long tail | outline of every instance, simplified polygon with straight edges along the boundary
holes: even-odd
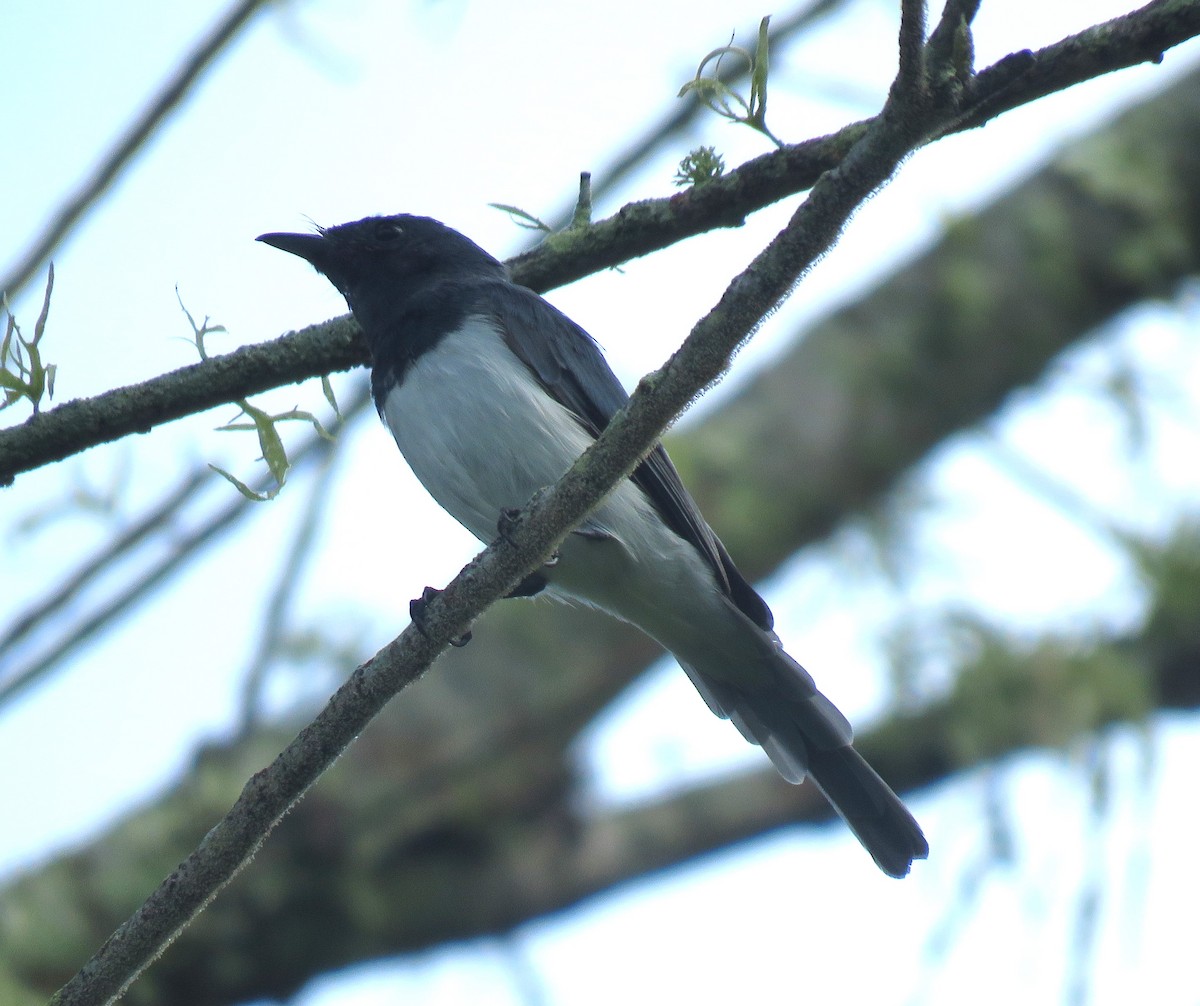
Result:
[[[730,719],[748,740],[760,745],[783,777],[796,784],[809,775],[884,873],[897,878],[906,876],[914,859],[925,859],[930,849],[918,823],[894,792],[852,746],[853,736],[851,725],[831,701],[818,691],[811,677],[800,664],[778,647],[771,663],[770,688],[763,688],[760,679],[753,691],[740,689],[727,678],[718,680],[684,664],[684,668],[714,712]]]

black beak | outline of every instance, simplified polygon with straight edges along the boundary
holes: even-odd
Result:
[[[328,255],[328,243],[322,234],[302,233],[267,233],[257,237],[256,240],[298,256],[319,268]]]

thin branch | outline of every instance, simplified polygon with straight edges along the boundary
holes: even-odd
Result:
[[[1154,0],[1142,8],[1093,26],[1033,53],[1017,77],[1000,88],[989,76],[1011,74],[1011,55],[978,74],[971,86],[988,86],[994,93],[992,98],[982,101],[949,131],[956,132],[981,126],[999,114],[1087,80],[1146,62],[1160,64],[1168,50],[1200,34],[1200,0]]]
[[[276,582],[265,609],[259,641],[246,673],[242,693],[239,733],[246,734],[260,722],[262,693],[268,673],[277,657],[286,631],[288,612],[298,588],[303,582],[304,565],[311,556],[332,482],[337,453],[326,449],[319,458],[320,468],[311,486],[305,509],[283,563],[276,576]]]
[[[10,484],[17,473],[57,461],[87,448],[132,434],[149,432],[154,426],[277,387],[366,363],[368,355],[357,326],[347,316],[297,331],[266,343],[249,346],[183,368],[139,384],[113,390],[92,398],[74,400],[32,417],[19,426],[0,431],[0,486]]]
[[[153,134],[190,93],[206,71],[263,4],[266,0],[241,0],[231,8],[166,84],[98,166],[93,173],[59,209],[45,230],[34,242],[0,284],[0,289],[12,300],[50,257],[54,250],[129,164]]]
[[[211,544],[214,538],[231,530],[251,514],[256,503],[239,494],[230,494],[223,498],[217,510],[189,531],[175,538],[166,554],[156,558],[150,567],[139,571],[124,589],[106,595],[102,604],[86,615],[72,622],[59,636],[58,642],[25,665],[7,674],[0,684],[0,708],[34,684],[42,680],[70,656],[99,634],[111,628],[181,568],[197,549]],[[106,555],[116,558],[127,550],[122,545],[132,547],[178,510],[173,504],[183,489],[192,484],[193,477],[186,478],[166,505],[157,507],[117,542],[91,558],[92,566],[84,565],[67,582],[79,590],[106,570],[101,564]],[[313,432],[291,454],[293,469],[299,469],[333,451],[337,445]],[[370,395],[364,390],[343,411],[343,418],[330,426],[333,431],[339,432],[348,420],[365,410]],[[56,610],[53,598],[48,598],[28,614],[26,619]],[[259,490],[274,484],[273,476],[265,475],[254,486]],[[220,478],[206,468],[201,478]],[[31,630],[22,627],[22,636]]]

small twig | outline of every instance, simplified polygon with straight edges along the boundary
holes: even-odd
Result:
[[[242,691],[239,732],[245,736],[259,722],[264,684],[273,662],[278,656],[281,643],[285,635],[288,612],[294,597],[303,580],[303,569],[312,552],[331,484],[338,452],[332,449],[318,452],[320,468],[311,484],[305,509],[283,563],[276,576],[276,582],[265,610],[259,641],[246,673]],[[316,437],[332,448],[332,442]]]
[[[926,88],[926,75],[924,58],[925,50],[926,15],[925,0],[901,0],[901,20],[899,34],[899,62],[894,87],[914,95]]]
[[[586,228],[591,225],[592,209],[592,177],[590,172],[585,171],[580,173],[578,195],[570,226],[573,229]]]
[[[216,510],[192,529],[173,538],[165,555],[156,555],[150,567],[138,571],[125,588],[105,596],[102,604],[86,615],[71,622],[59,632],[58,641],[22,667],[8,673],[0,684],[0,707],[61,666],[64,660],[98,635],[116,625],[118,621],[182,567],[198,550],[210,546],[216,537],[234,528],[251,513],[255,504],[241,495],[229,493]],[[152,533],[168,526],[192,496],[188,490],[199,474],[186,478],[165,503],[156,508],[122,537],[86,562],[65,582],[73,596],[111,568],[111,561],[120,558],[144,541],[154,543],[160,540]],[[9,638],[22,638],[64,606],[70,595],[60,604],[51,596],[25,615],[5,639],[0,651],[6,650]],[[314,433],[292,453],[293,465],[299,469],[335,446]],[[366,388],[343,411],[343,423],[364,411],[370,400]],[[264,476],[257,484],[266,489],[271,476]],[[205,466],[202,478],[218,478]]]

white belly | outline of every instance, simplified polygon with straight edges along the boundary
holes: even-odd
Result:
[[[381,412],[412,470],[436,501],[483,542],[493,541],[502,509],[522,506],[540,489],[554,483],[593,441],[566,408],[549,398],[523,364],[507,349],[493,325],[476,317],[424,355],[408,371],[403,382],[386,396]],[[574,534],[563,544],[561,562],[548,571],[552,591],[595,605],[638,626],[672,650],[698,626],[727,614],[729,609],[706,563],[694,547],[667,528],[641,489],[626,479],[595,509],[586,526],[606,533],[608,540]]]
[[[503,508],[523,506],[537,490],[556,481],[592,440],[567,411],[543,393],[522,363],[511,354],[492,325],[477,317],[421,357],[408,371],[403,382],[389,393],[380,411],[414,473],[438,503],[480,539],[488,543],[496,537],[498,519]]]

